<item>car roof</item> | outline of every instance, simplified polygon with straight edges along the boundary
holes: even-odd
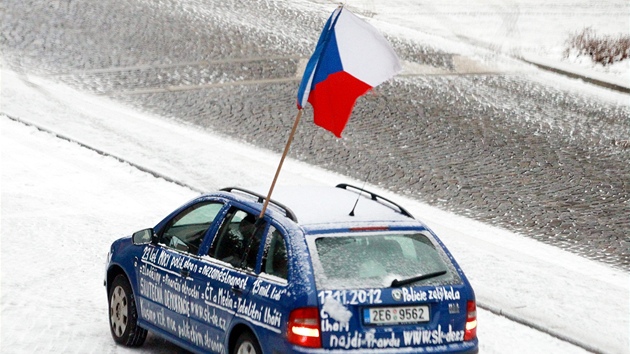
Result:
[[[346,227],[369,225],[375,226],[382,225],[389,225],[393,223],[411,223],[417,226],[419,224],[404,208],[385,198],[357,187],[345,184],[341,184],[336,187],[318,186],[279,186],[274,189],[269,208],[283,213],[288,216],[292,215],[300,226],[309,229],[335,229]],[[259,196],[265,196],[268,192],[259,187],[248,190],[230,188],[224,189],[236,193],[243,192],[247,193],[252,192]],[[262,202],[259,197],[257,202]]]

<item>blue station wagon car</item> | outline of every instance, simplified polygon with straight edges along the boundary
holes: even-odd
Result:
[[[473,289],[451,254],[431,230],[394,202],[357,187],[342,184],[335,187],[278,187],[263,217],[259,218],[265,197],[248,189],[230,188],[200,196],[180,207],[155,226],[114,242],[108,254],[105,282],[108,297],[110,330],[114,341],[127,346],[141,346],[149,330],[192,352],[235,353],[474,353],[478,351],[476,305]]]

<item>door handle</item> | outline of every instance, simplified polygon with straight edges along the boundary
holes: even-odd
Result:
[[[180,275],[185,278],[189,277],[190,273],[190,270],[186,268],[182,268],[180,272]]]
[[[243,293],[243,289],[237,286],[232,286],[231,289],[231,291],[237,294],[237,295],[241,295]]]

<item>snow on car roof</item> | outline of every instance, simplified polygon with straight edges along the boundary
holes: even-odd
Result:
[[[357,203],[358,191],[348,190],[342,188],[315,186],[285,186],[275,188],[271,199],[283,204],[294,212],[300,225],[307,225],[335,223],[376,222],[403,221],[414,221],[412,218],[401,213],[396,208],[382,202],[372,200],[368,194],[362,193]],[[355,203],[354,216],[349,216]],[[262,194],[266,192],[256,191]]]

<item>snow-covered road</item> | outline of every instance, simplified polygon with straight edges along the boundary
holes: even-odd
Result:
[[[1,281],[2,300],[0,351],[15,353],[48,352],[128,352],[113,344],[107,327],[106,298],[102,280],[105,254],[111,241],[138,229],[154,225],[168,212],[198,193],[194,190],[170,183],[116,160],[7,118],[12,117],[28,122],[175,179],[200,190],[210,190],[229,185],[269,185],[280,156],[266,151],[173,121],[140,113],[103,98],[86,95],[38,77],[26,77],[4,70],[2,74],[2,106],[0,114],[2,168],[1,191]],[[371,186],[374,190],[398,201],[417,217],[427,222],[447,244],[473,283],[480,305],[517,317],[589,348],[608,353],[627,353],[630,349],[630,276],[626,273],[511,233],[442,211]],[[575,353],[582,349],[487,311],[479,310],[479,333],[482,353],[524,352]],[[280,177],[279,184],[333,185],[339,182],[362,183],[288,159]],[[153,337],[141,352],[172,352],[174,348]]]

